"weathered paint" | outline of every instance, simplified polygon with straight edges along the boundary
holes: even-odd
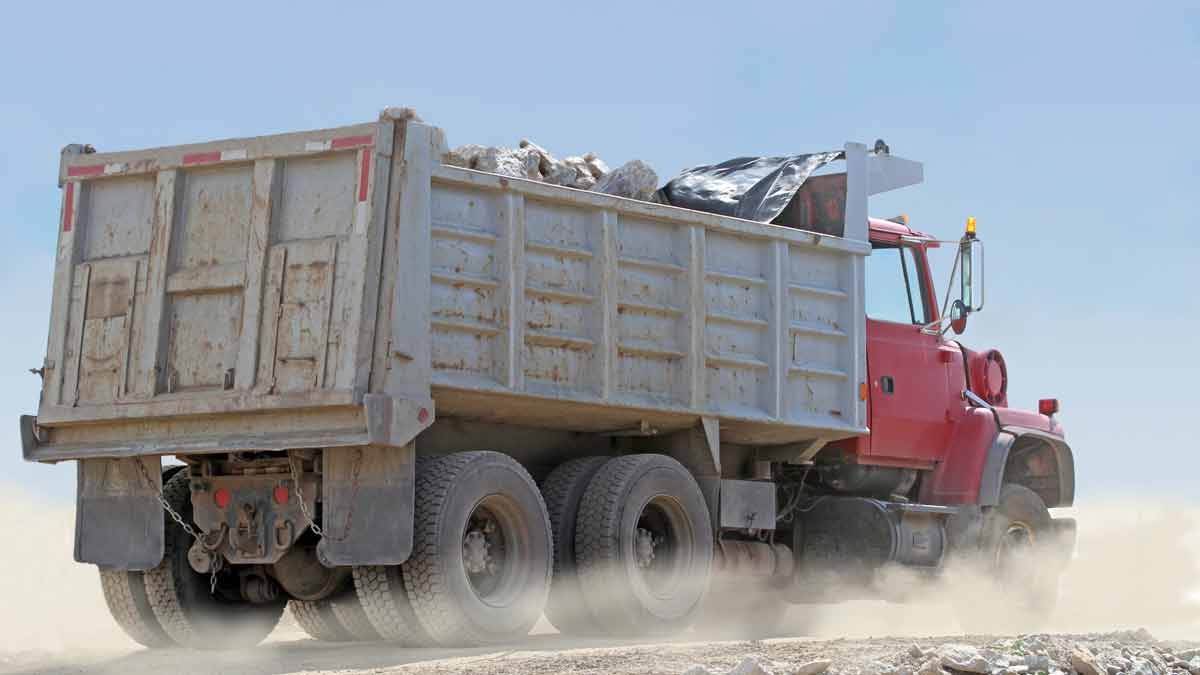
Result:
[[[866,406],[857,393],[866,376],[861,257],[867,254],[865,217],[836,237],[443,166],[444,136],[434,127],[384,118],[375,124],[123,153],[64,155],[65,202],[48,362],[57,364],[59,379],[48,379],[38,422],[50,441],[80,438],[69,425],[111,426],[104,445],[121,454],[149,449],[163,416],[233,415],[270,410],[320,417],[323,406],[361,406],[366,392],[431,404],[440,417],[459,415],[528,426],[593,431],[645,428],[667,431],[690,428],[702,417],[720,420],[723,441],[779,443],[865,434]],[[864,213],[870,163],[861,145],[848,144],[848,218]],[[239,447],[281,447],[283,432],[264,419],[261,438],[225,436]],[[342,446],[368,436],[367,429],[339,427],[316,435]],[[161,450],[216,447],[202,436],[162,439]],[[136,438],[121,440],[137,420],[146,420]]]

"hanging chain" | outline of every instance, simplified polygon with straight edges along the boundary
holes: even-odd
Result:
[[[165,498],[160,487],[155,494],[157,500],[166,513],[179,525],[184,532],[191,536],[193,540],[200,541],[204,545],[202,537],[171,505]],[[218,571],[223,567],[224,557],[214,552],[210,570],[210,594],[215,595]],[[154,487],[155,483],[151,478],[140,458],[134,458],[143,478],[149,486]]]
[[[351,476],[352,488],[350,503],[345,523],[340,537],[334,537],[326,534],[324,530],[318,525],[308,508],[301,487],[301,467],[297,466],[294,455],[289,451],[288,455],[288,463],[291,475],[295,485],[295,491],[300,504],[301,512],[313,532],[320,537],[327,538],[337,542],[342,542],[348,537],[352,527],[357,495],[359,490],[361,469],[363,461],[363,452],[361,448],[355,450],[357,454]]]
[[[289,451],[288,456],[288,462],[290,473],[294,483],[294,487],[303,517],[307,520],[309,526],[316,535],[320,537],[324,535],[323,530],[317,523],[308,509],[301,485],[301,474],[296,465],[293,454]]]

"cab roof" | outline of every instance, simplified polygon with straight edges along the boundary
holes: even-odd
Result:
[[[869,228],[872,236],[882,235],[882,239],[897,240],[901,237],[918,237],[932,240],[936,239],[930,235],[911,229],[908,225],[888,219],[874,218],[869,218]]]

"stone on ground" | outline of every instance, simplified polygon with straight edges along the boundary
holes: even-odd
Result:
[[[989,674],[992,669],[992,664],[982,656],[979,650],[967,645],[949,644],[939,648],[938,653],[943,667],[957,671],[985,675]]]

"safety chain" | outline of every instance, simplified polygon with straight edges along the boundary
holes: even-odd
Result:
[[[363,452],[360,447],[356,452],[356,458],[352,473],[352,490],[350,504],[341,536],[337,537],[326,535],[324,530],[317,523],[308,508],[301,487],[301,477],[302,471],[298,469],[292,452],[288,451],[288,463],[291,476],[295,485],[295,490],[302,514],[307,521],[310,528],[317,536],[330,539],[335,542],[342,542],[348,537],[351,531],[357,496],[359,489],[359,482],[363,456]]]
[[[167,514],[180,526],[183,531],[208,548],[202,538],[191,525],[187,523],[180,513],[175,510],[165,498],[160,487],[156,492],[156,499]],[[210,571],[210,594],[215,595],[218,573],[221,569],[224,561],[222,556],[213,552],[213,559]],[[144,479],[149,486],[153,487],[155,484],[149,475],[141,458],[134,458]]]

